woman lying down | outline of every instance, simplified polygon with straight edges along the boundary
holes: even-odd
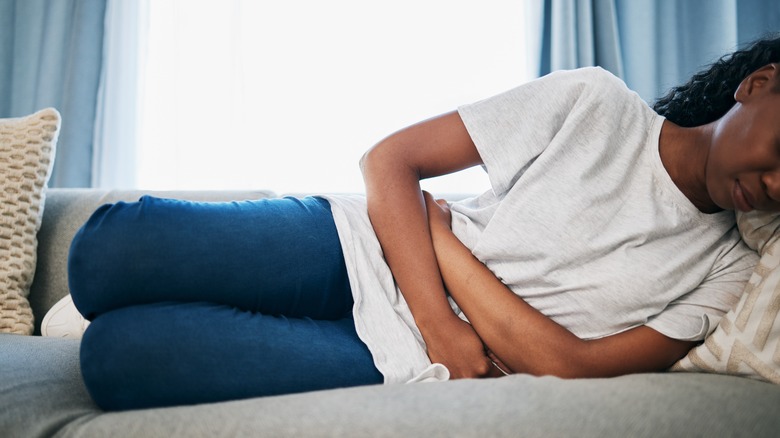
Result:
[[[665,370],[703,339],[737,300],[758,258],[743,244],[735,225],[734,210],[780,210],[780,39],[767,38],[726,56],[649,107],[621,81],[599,67],[557,72],[485,100],[401,130],[373,146],[361,160],[367,196],[324,196],[221,203],[199,203],[144,197],[139,202],[110,204],[99,209],[78,233],[72,245],[69,264],[70,285],[75,306],[91,323],[82,340],[81,361],[86,386],[100,407],[111,410],[198,403],[370,384],[503,376],[514,372],[567,377],[590,377]],[[447,204],[421,192],[419,180],[484,165],[492,189],[472,199]]]

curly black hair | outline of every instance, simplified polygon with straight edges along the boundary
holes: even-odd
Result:
[[[701,126],[719,119],[735,104],[734,94],[741,81],[751,73],[766,65],[780,61],[780,32],[766,36],[747,45],[743,48],[720,58],[706,69],[695,74],[687,83],[671,89],[667,94],[655,101],[652,108],[658,113],[677,125],[685,127]]]

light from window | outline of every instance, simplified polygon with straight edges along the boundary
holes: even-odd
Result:
[[[139,151],[138,186],[147,189],[268,189],[278,192],[363,192],[363,185],[357,162],[365,150],[389,134],[408,125],[519,85],[533,77],[533,56],[526,56],[526,20],[522,2],[515,0],[396,0],[383,2],[359,0],[304,1],[218,0],[153,0],[149,12],[149,41]],[[425,188],[438,192],[478,192],[489,187],[483,169],[474,169],[424,183]]]

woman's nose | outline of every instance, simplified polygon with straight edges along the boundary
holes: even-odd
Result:
[[[769,201],[776,203],[780,203],[780,168],[774,170],[766,172],[762,175],[761,180],[763,186],[764,186],[766,193],[769,197]]]

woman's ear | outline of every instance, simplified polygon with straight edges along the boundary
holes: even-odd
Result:
[[[748,98],[758,92],[775,90],[780,88],[780,64],[776,63],[770,63],[760,68],[749,75],[741,82],[734,94],[734,99],[738,102],[743,102]]]

